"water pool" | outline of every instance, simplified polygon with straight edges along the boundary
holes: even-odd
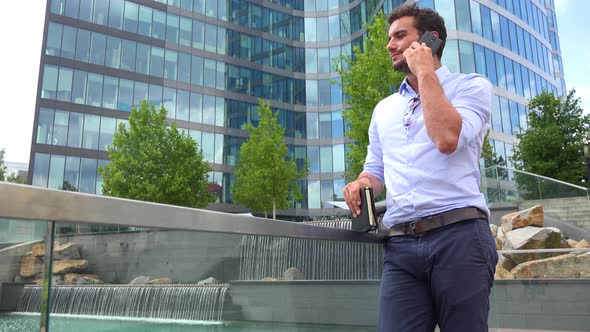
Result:
[[[258,323],[246,322],[175,321],[171,320],[141,318],[137,319],[130,319],[126,317],[105,317],[61,315],[52,315],[50,321],[50,332],[70,332],[75,331],[94,332],[202,332],[324,332],[350,331],[361,332],[375,331],[376,327],[356,326],[330,325],[304,324],[270,323],[262,322]],[[8,313],[0,315],[0,332],[34,332],[39,331],[40,314],[31,314]]]

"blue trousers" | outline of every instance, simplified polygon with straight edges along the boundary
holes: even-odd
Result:
[[[419,235],[393,236],[384,245],[384,269],[381,281],[378,332],[433,332],[437,323],[441,332],[479,332],[488,331],[489,297],[498,258],[494,240],[487,219],[471,219],[442,227]]]

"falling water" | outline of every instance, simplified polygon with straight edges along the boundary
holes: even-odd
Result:
[[[53,286],[51,293],[51,313],[81,315],[114,316],[149,318],[220,321],[223,309],[226,292],[229,286],[224,284],[216,285],[117,285],[83,286]],[[17,312],[39,312],[41,305],[41,286],[24,286],[24,293],[19,302],[17,308]]]
[[[297,238],[287,238],[253,235],[242,236],[240,268],[240,280],[261,280],[265,278],[283,278],[284,271],[293,266],[303,273],[305,280],[374,280],[380,278],[382,269],[382,250],[380,245],[371,243],[318,240]],[[342,221],[327,221],[307,222],[311,224],[342,229],[350,229],[350,220]]]

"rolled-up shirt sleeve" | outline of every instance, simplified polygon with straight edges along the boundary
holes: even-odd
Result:
[[[370,124],[368,133],[369,137],[369,145],[367,148],[367,154],[366,159],[364,165],[363,172],[368,173],[374,176],[380,180],[384,185],[384,171],[383,154],[377,126],[375,119],[378,109],[379,105],[378,104],[373,112],[372,117]]]
[[[456,151],[460,150],[471,142],[480,135],[481,131],[489,125],[491,116],[493,92],[493,88],[490,82],[484,77],[479,75],[473,76],[469,75],[457,87],[455,95],[451,103],[460,114],[462,118],[462,126]]]

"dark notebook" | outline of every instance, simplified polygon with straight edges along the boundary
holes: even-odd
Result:
[[[352,217],[352,224],[351,229],[355,231],[367,232],[373,230],[377,228],[377,218],[375,206],[375,199],[372,187],[365,187],[360,189],[361,203],[361,213],[355,217]]]

